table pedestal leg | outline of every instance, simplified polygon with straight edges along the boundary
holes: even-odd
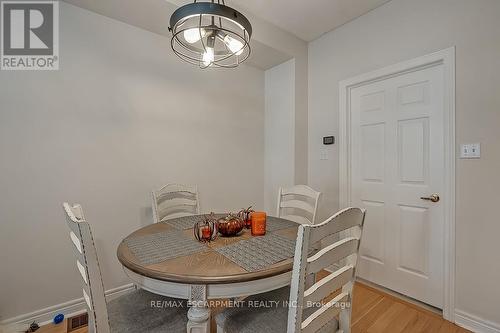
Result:
[[[192,285],[190,289],[190,298],[191,306],[188,313],[187,333],[210,333],[210,309],[207,304],[206,285]]]
[[[188,318],[189,320],[187,324],[187,333],[210,333],[210,309],[206,306],[201,306],[195,305],[190,308],[188,312]]]

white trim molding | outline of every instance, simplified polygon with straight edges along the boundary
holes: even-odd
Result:
[[[444,225],[445,229],[444,244],[444,298],[443,317],[448,320],[454,322],[455,312],[455,47],[451,47],[444,50],[393,65],[339,82],[339,187],[340,209],[347,207],[351,201],[350,166],[350,144],[349,140],[350,134],[350,102],[349,98],[351,89],[364,85],[426,68],[440,65],[444,66],[444,118],[445,166],[445,187],[443,195],[445,208],[445,218]]]
[[[27,329],[31,323],[35,321],[40,325],[45,325],[53,321],[54,315],[61,313],[67,318],[73,316],[84,313],[86,308],[83,297],[82,298],[76,299],[66,302],[45,308],[4,320],[0,324],[0,333],[2,333],[2,326],[5,332],[17,332],[21,329]],[[132,283],[108,290],[105,293],[107,301],[109,301],[125,294],[135,289],[134,285]]]
[[[460,326],[473,332],[482,333],[500,333],[500,324],[492,322],[487,320],[457,309],[455,312],[455,323]]]

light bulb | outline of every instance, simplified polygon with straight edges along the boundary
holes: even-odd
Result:
[[[208,67],[214,60],[214,49],[209,47],[207,47],[206,50],[203,55],[203,62],[204,66]]]
[[[184,38],[188,43],[194,43],[198,41],[203,37],[206,35],[206,31],[203,29],[195,28],[192,28],[185,30],[184,33],[183,32]],[[201,33],[200,35],[200,31],[201,29]]]
[[[226,45],[231,51],[237,55],[241,55],[243,52],[243,43],[242,43],[238,40],[228,35],[226,35],[223,40]]]

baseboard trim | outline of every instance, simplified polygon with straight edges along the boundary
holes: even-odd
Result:
[[[456,309],[455,312],[455,322],[457,325],[477,333],[500,333],[500,324],[492,322],[487,320],[468,313],[464,311]]]
[[[85,312],[85,305],[83,297],[82,298],[76,299],[70,301],[55,305],[11,318],[3,320],[0,324],[0,333],[9,333],[8,328],[16,326],[15,330],[21,327],[26,327],[35,321],[40,325],[51,323],[55,315],[61,313],[68,317],[76,315]],[[108,301],[127,293],[131,291],[136,287],[132,284],[127,284],[119,287],[107,290],[105,294]]]

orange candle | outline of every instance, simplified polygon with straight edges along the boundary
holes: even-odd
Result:
[[[210,240],[211,236],[211,231],[209,226],[206,226],[202,228],[202,238],[206,240]]]
[[[251,216],[251,234],[254,236],[260,236],[265,235],[266,231],[266,213],[264,212],[253,212]]]

